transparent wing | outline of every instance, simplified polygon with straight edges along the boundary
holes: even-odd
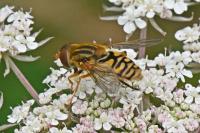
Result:
[[[91,74],[91,78],[93,79],[97,86],[101,88],[102,89],[110,95],[114,96],[118,95],[121,83],[116,74],[112,72],[112,69],[108,66],[104,65],[106,64],[101,64],[97,63],[99,64],[94,64],[93,69],[94,70],[88,70],[88,74],[89,73]]]
[[[132,49],[136,49],[142,47],[150,47],[156,45],[158,45],[161,41],[162,43],[162,39],[148,39],[150,40],[145,39],[141,39],[139,40],[130,41],[122,42],[118,43],[110,44],[111,47],[121,49],[121,48],[126,49],[130,49],[128,48]]]

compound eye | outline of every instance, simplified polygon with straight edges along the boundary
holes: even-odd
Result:
[[[66,48],[62,48],[59,53],[59,59],[60,59],[62,64],[66,67],[69,67],[67,53],[68,55],[67,50]]]

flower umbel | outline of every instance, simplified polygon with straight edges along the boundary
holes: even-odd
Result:
[[[36,41],[36,37],[38,36],[41,31],[41,30],[37,32],[33,33],[32,34],[33,27],[32,29],[32,24],[34,24],[33,18],[34,17],[30,15],[31,11],[29,12],[24,12],[22,9],[17,11],[13,11],[14,7],[6,6],[0,9],[0,62],[3,58],[5,60],[6,68],[5,73],[4,71],[4,76],[8,75],[10,71],[11,68],[18,78],[22,83],[34,99],[38,102],[38,95],[34,88],[31,85],[12,60],[11,57],[20,61],[31,62],[36,60],[40,57],[34,57],[25,55],[21,55],[24,53],[28,51],[33,50],[41,46],[47,42],[51,39],[51,37],[46,39],[39,42]]]

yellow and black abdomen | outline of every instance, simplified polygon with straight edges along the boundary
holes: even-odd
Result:
[[[112,68],[113,72],[121,78],[129,80],[140,80],[142,77],[141,73],[141,69],[130,59],[126,56],[125,52],[109,51],[106,55],[98,60],[99,63],[105,63]]]
[[[83,43],[81,44],[71,44],[69,51],[70,53],[70,57],[73,61],[73,59],[77,61],[79,61],[83,59],[92,58],[98,58],[102,55],[106,53],[106,47],[99,44],[89,43]]]

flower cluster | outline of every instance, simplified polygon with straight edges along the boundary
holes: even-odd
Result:
[[[22,10],[17,11],[13,11],[14,7],[4,6],[6,7],[4,7],[0,9],[0,21],[1,25],[0,32],[0,43],[1,41],[0,48],[0,55],[2,55],[2,53],[7,52],[13,56],[18,54],[23,53],[27,51],[35,49],[43,44],[44,43],[39,43],[35,40],[40,31],[33,34],[31,32],[33,28],[32,27],[33,22],[34,24],[33,18],[34,17],[30,15],[30,12],[25,12]]]
[[[200,24],[194,24],[193,27],[188,26],[180,30],[175,33],[175,38],[179,41],[183,42],[183,49],[186,50],[198,53],[200,50]]]
[[[160,18],[169,20],[178,21],[188,21],[192,20],[193,16],[189,18],[178,16],[173,15],[173,12],[178,15],[182,14],[188,10],[188,6],[194,4],[195,4],[195,2],[199,2],[199,0],[194,1],[188,0],[110,0],[108,1],[115,5],[112,7],[104,6],[104,7],[106,11],[110,11],[122,13],[122,14],[115,16],[113,16],[101,17],[102,20],[117,20],[118,24],[123,26],[123,30],[130,36],[137,28],[142,29],[146,27],[147,25],[147,21],[148,19],[151,24],[151,25],[163,35],[167,34],[159,27],[159,25],[155,22],[154,18],[155,16],[159,16]]]
[[[38,36],[41,31],[40,29],[38,32],[32,33],[33,28],[31,27],[34,23],[33,18],[34,17],[30,15],[31,11],[29,12],[24,12],[22,9],[17,11],[13,11],[14,7],[8,6],[6,6],[0,9],[0,62],[3,57],[6,60],[7,70],[4,75],[7,75],[9,70],[8,60],[7,60],[6,56],[10,56],[18,60],[23,61],[33,61],[39,58],[37,57],[35,58],[30,56],[20,55],[21,54],[31,50],[33,50],[44,44],[52,38],[48,38],[39,42],[36,41],[36,37]]]
[[[23,103],[23,105],[13,108],[13,113],[8,116],[8,121],[12,123],[20,123],[21,127],[15,130],[16,133],[23,133],[29,131],[30,133],[34,133],[43,131],[52,133],[67,132],[82,133],[86,132],[91,133],[95,133],[103,131],[124,132],[135,132],[162,133],[166,132],[173,133],[182,132],[184,133],[197,131],[200,123],[200,109],[200,88],[192,86],[191,84],[186,83],[184,87],[178,85],[179,81],[185,82],[185,77],[191,78],[193,75],[190,70],[186,69],[186,65],[193,61],[192,53],[187,51],[181,53],[178,51],[176,52],[172,52],[168,55],[166,54],[160,54],[152,60],[148,59],[138,59],[132,58],[136,64],[140,66],[143,71],[143,79],[133,84],[138,90],[123,86],[120,87],[120,96],[113,96],[108,94],[108,92],[103,90],[96,85],[91,78],[86,78],[81,81],[78,91],[75,96],[72,96],[71,87],[72,87],[67,79],[74,72],[71,70],[67,70],[60,64],[60,60],[55,61],[60,68],[56,69],[51,68],[52,73],[46,77],[43,82],[49,85],[49,89],[39,95],[39,100],[42,106],[38,107],[30,107],[32,102]],[[151,106],[154,102],[149,99],[149,97],[157,99],[159,106]],[[145,100],[149,101],[143,105]],[[76,79],[75,77],[74,84],[76,84]],[[135,55],[136,53],[131,54]]]
[[[199,85],[195,86],[187,82],[187,78],[193,78],[193,72],[189,66],[193,63],[200,64],[200,51],[196,48],[195,50],[187,49],[183,52],[177,51],[168,52],[166,49],[164,54],[160,53],[152,59],[146,58],[140,59],[136,59],[137,54],[134,50],[128,49],[120,49],[120,51],[126,51],[127,57],[134,61],[134,63],[140,67],[142,71],[143,78],[138,81],[130,81],[130,87],[121,83],[116,85],[114,82],[107,90],[95,82],[95,80],[89,77],[80,80],[80,75],[85,75],[88,71],[84,71],[69,81],[70,76],[74,74],[74,70],[70,68],[65,69],[59,59],[54,62],[57,64],[57,69],[51,68],[51,73],[43,81],[48,87],[45,91],[39,94],[39,106],[34,105],[34,100],[30,100],[18,106],[11,108],[12,112],[8,117],[7,121],[12,124],[17,124],[20,126],[13,131],[16,133],[36,133],[40,132],[61,133],[90,133],[107,132],[126,133],[130,132],[139,133],[182,133],[199,132],[200,120],[200,79]],[[124,11],[123,16],[117,16],[119,24],[124,25],[124,29],[128,34],[132,34],[137,27],[142,28],[146,27],[146,21],[142,18],[147,17],[155,27],[154,15],[158,15],[162,18],[169,19],[179,19],[171,13],[181,14],[188,9],[189,1],[177,0],[108,0],[116,5],[116,7],[104,7],[108,10],[113,11]],[[183,41],[185,45],[199,41],[199,26],[195,24],[193,28],[189,27],[179,31],[175,35],[179,41]],[[10,25],[15,25],[14,21],[9,22],[10,17],[15,14],[11,7],[6,7],[0,12],[0,16],[4,16],[2,20]],[[5,52],[14,57],[23,52],[15,49],[15,52],[8,50]],[[23,34],[24,38],[31,35],[19,29],[19,34]],[[77,92],[74,94],[74,88],[79,85]],[[4,13],[6,9],[10,9],[10,13]],[[24,43],[27,49],[30,49],[26,42]],[[27,21],[33,22],[29,16]],[[113,48],[110,51],[118,50]],[[105,75],[105,80],[108,80]],[[28,27],[30,28],[31,23]],[[15,35],[13,38],[16,39]],[[2,47],[3,50],[3,42]]]

